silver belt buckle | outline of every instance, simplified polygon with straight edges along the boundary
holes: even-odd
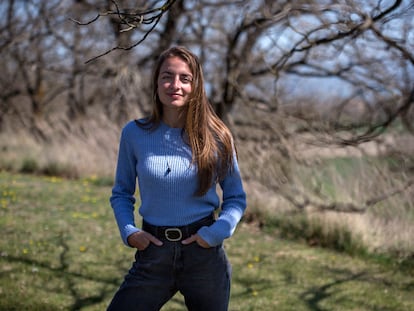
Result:
[[[169,228],[165,230],[165,236],[168,241],[177,242],[175,241],[180,241],[182,238],[182,231],[178,228]]]

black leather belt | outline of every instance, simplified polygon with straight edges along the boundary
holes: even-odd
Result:
[[[157,238],[161,240],[166,240],[174,242],[180,241],[186,239],[197,232],[201,227],[205,226],[209,226],[214,223],[215,219],[213,214],[209,216],[188,225],[182,226],[155,226],[148,223],[144,220],[143,222],[142,229],[147,232],[151,234]]]

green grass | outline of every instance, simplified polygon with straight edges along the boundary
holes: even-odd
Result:
[[[79,180],[66,180],[58,178],[11,174],[2,172],[0,176],[0,310],[104,310],[128,269],[133,258],[134,251],[122,245],[108,200],[110,192],[108,181],[91,178]],[[412,274],[402,273],[392,265],[350,256],[346,254],[279,239],[269,230],[262,231],[243,222],[233,237],[226,242],[226,248],[233,267],[233,279],[230,311],[263,310],[293,310],[297,311],[342,310],[395,310],[401,311],[414,309],[414,283]],[[182,296],[178,295],[161,310],[165,311],[184,310]]]

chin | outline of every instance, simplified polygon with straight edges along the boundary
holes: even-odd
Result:
[[[181,108],[185,107],[186,104],[182,102],[174,102],[167,104],[168,107],[175,108]]]

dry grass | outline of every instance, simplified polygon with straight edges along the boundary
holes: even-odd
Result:
[[[273,168],[269,164],[265,173],[259,176],[263,179],[259,185],[257,181],[247,182],[247,190],[249,195],[251,207],[248,211],[250,219],[260,218],[265,219],[277,218],[276,225],[283,228],[284,236],[301,237],[311,243],[332,246],[332,239],[341,239],[338,230],[350,235],[351,241],[347,240],[342,242],[353,245],[337,245],[341,250],[343,246],[348,251],[360,251],[352,248],[362,248],[371,253],[382,253],[396,255],[401,258],[407,258],[414,255],[414,195],[414,186],[412,185],[406,189],[404,187],[413,177],[392,158],[349,157],[345,158],[319,159],[312,164],[303,165],[293,162],[289,167],[288,183],[272,183],[268,177],[280,171],[279,167]],[[365,210],[361,213],[351,212],[343,212],[321,209],[321,207],[335,207],[335,203],[344,205],[348,204]],[[365,203],[386,193],[391,193],[376,204],[370,205]],[[257,162],[247,158],[247,167],[255,167]],[[398,192],[392,195],[390,189],[404,189],[404,191]],[[301,232],[285,232],[297,230]]]
[[[61,140],[55,140],[45,143],[39,143],[34,138],[29,136],[24,133],[17,133],[12,136],[4,133],[0,135],[0,148],[2,155],[0,161],[0,167],[13,171],[20,171],[22,167],[27,161],[31,161],[35,163],[38,170],[42,171],[52,165],[56,165],[71,175],[65,177],[79,177],[92,175],[96,174],[100,176],[112,176],[114,171],[116,160],[117,151],[120,129],[104,132],[94,129],[89,135],[82,138],[75,135],[70,135]],[[62,173],[58,175],[68,175]]]

